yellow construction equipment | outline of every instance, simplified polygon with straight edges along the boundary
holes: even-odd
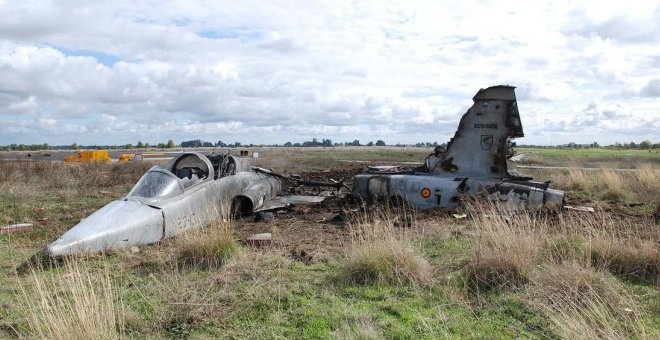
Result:
[[[71,163],[85,163],[104,162],[108,163],[112,161],[107,150],[86,150],[84,151],[79,151],[77,155],[73,155],[65,157],[64,162]]]
[[[118,159],[119,162],[125,162],[134,161],[135,159],[135,154],[121,154]]]

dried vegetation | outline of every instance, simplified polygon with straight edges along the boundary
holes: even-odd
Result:
[[[99,275],[79,259],[75,258],[66,258],[61,272],[49,271],[43,268],[32,268],[28,283],[20,286],[23,293],[24,302],[28,307],[28,313],[27,318],[28,328],[23,335],[28,338],[51,339],[77,339],[81,340],[96,339],[120,339],[124,333],[124,311],[120,293],[116,291],[107,268]]]
[[[87,338],[154,337],[186,338],[195,334],[235,337],[329,337],[363,339],[428,336],[435,327],[447,327],[446,335],[466,327],[462,335],[476,337],[514,336],[506,330],[544,337],[583,338],[658,338],[658,303],[648,302],[659,297],[656,287],[660,284],[660,232],[655,221],[645,216],[612,213],[611,207],[620,207],[631,201],[660,202],[659,171],[653,165],[644,165],[629,173],[610,170],[557,170],[550,176],[572,195],[593,195],[596,214],[542,211],[531,213],[510,213],[482,201],[466,207],[467,219],[455,220],[449,215],[411,214],[407,211],[385,209],[360,216],[339,232],[328,232],[314,239],[329,255],[322,261],[301,262],[287,256],[283,249],[240,247],[234,239],[238,222],[223,218],[205,229],[189,232],[155,246],[145,247],[137,253],[123,252],[114,257],[87,260],[75,259],[55,268],[38,268],[12,282],[21,286],[17,297],[0,290],[0,298],[16,298],[20,303],[2,303],[8,312],[0,314],[0,324],[27,338],[80,339]],[[42,163],[0,163],[0,190],[26,212],[39,207],[27,204],[38,199],[45,203],[44,192],[53,193],[53,215],[72,215],[63,221],[75,220],[84,215],[74,210],[93,211],[101,201],[87,202],[77,197],[101,190],[126,191],[151,164],[143,163],[126,164],[67,165]],[[266,230],[286,228],[286,223],[328,231],[335,226],[315,224],[298,216],[275,225],[263,225]],[[15,243],[33,252],[54,235],[34,233]],[[439,235],[428,244],[419,224]],[[341,251],[324,247],[323,241],[346,244]],[[3,259],[6,269],[12,261]]]
[[[428,262],[414,246],[406,233],[406,227],[400,227],[394,216],[383,210],[367,215],[353,227],[358,235],[353,239],[353,244],[343,261],[342,272],[343,280],[349,283],[367,284],[426,285],[432,281],[432,269]],[[403,216],[410,216],[404,213]]]

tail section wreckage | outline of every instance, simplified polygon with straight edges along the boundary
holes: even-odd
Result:
[[[415,169],[392,172],[373,171],[355,176],[352,194],[369,202],[383,198],[404,200],[416,208],[424,209],[437,207],[454,208],[460,204],[461,197],[485,193],[494,200],[533,209],[545,204],[563,205],[564,192],[547,188],[549,183],[533,182],[531,177],[522,177],[510,174],[507,168],[507,149],[509,138],[524,137],[513,86],[494,86],[479,90],[473,99],[474,104],[461,118],[457,131],[445,148],[438,147],[425,161],[423,166]]]

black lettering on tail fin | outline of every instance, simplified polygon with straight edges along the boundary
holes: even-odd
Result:
[[[431,173],[445,173],[449,172],[471,176],[483,176],[497,178],[504,178],[509,177],[506,162],[507,142],[509,138],[523,137],[524,136],[516,101],[514,87],[501,85],[479,90],[473,98],[474,104],[462,117],[455,135],[449,142],[445,151],[429,158],[427,165]]]

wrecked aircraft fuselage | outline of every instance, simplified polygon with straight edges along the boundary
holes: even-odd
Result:
[[[277,178],[253,171],[245,160],[228,155],[207,156],[197,153],[183,153],[163,166],[155,166],[146,172],[125,198],[110,203],[83,220],[45,248],[43,254],[53,257],[84,253],[93,253],[153,243],[187,230],[206,226],[214,219],[229,213],[250,213],[258,209],[280,192],[281,184]]]
[[[474,104],[461,118],[457,131],[445,148],[437,147],[420,168],[393,172],[372,171],[357,175],[354,181],[352,194],[369,202],[383,198],[405,200],[414,207],[424,209],[437,207],[452,208],[459,206],[462,197],[484,194],[497,202],[505,202],[515,207],[537,208],[545,204],[563,205],[564,192],[548,188],[549,183],[534,182],[531,177],[516,176],[509,173],[507,167],[507,143],[510,138],[524,137],[513,86],[494,86],[479,91],[473,98]]]

